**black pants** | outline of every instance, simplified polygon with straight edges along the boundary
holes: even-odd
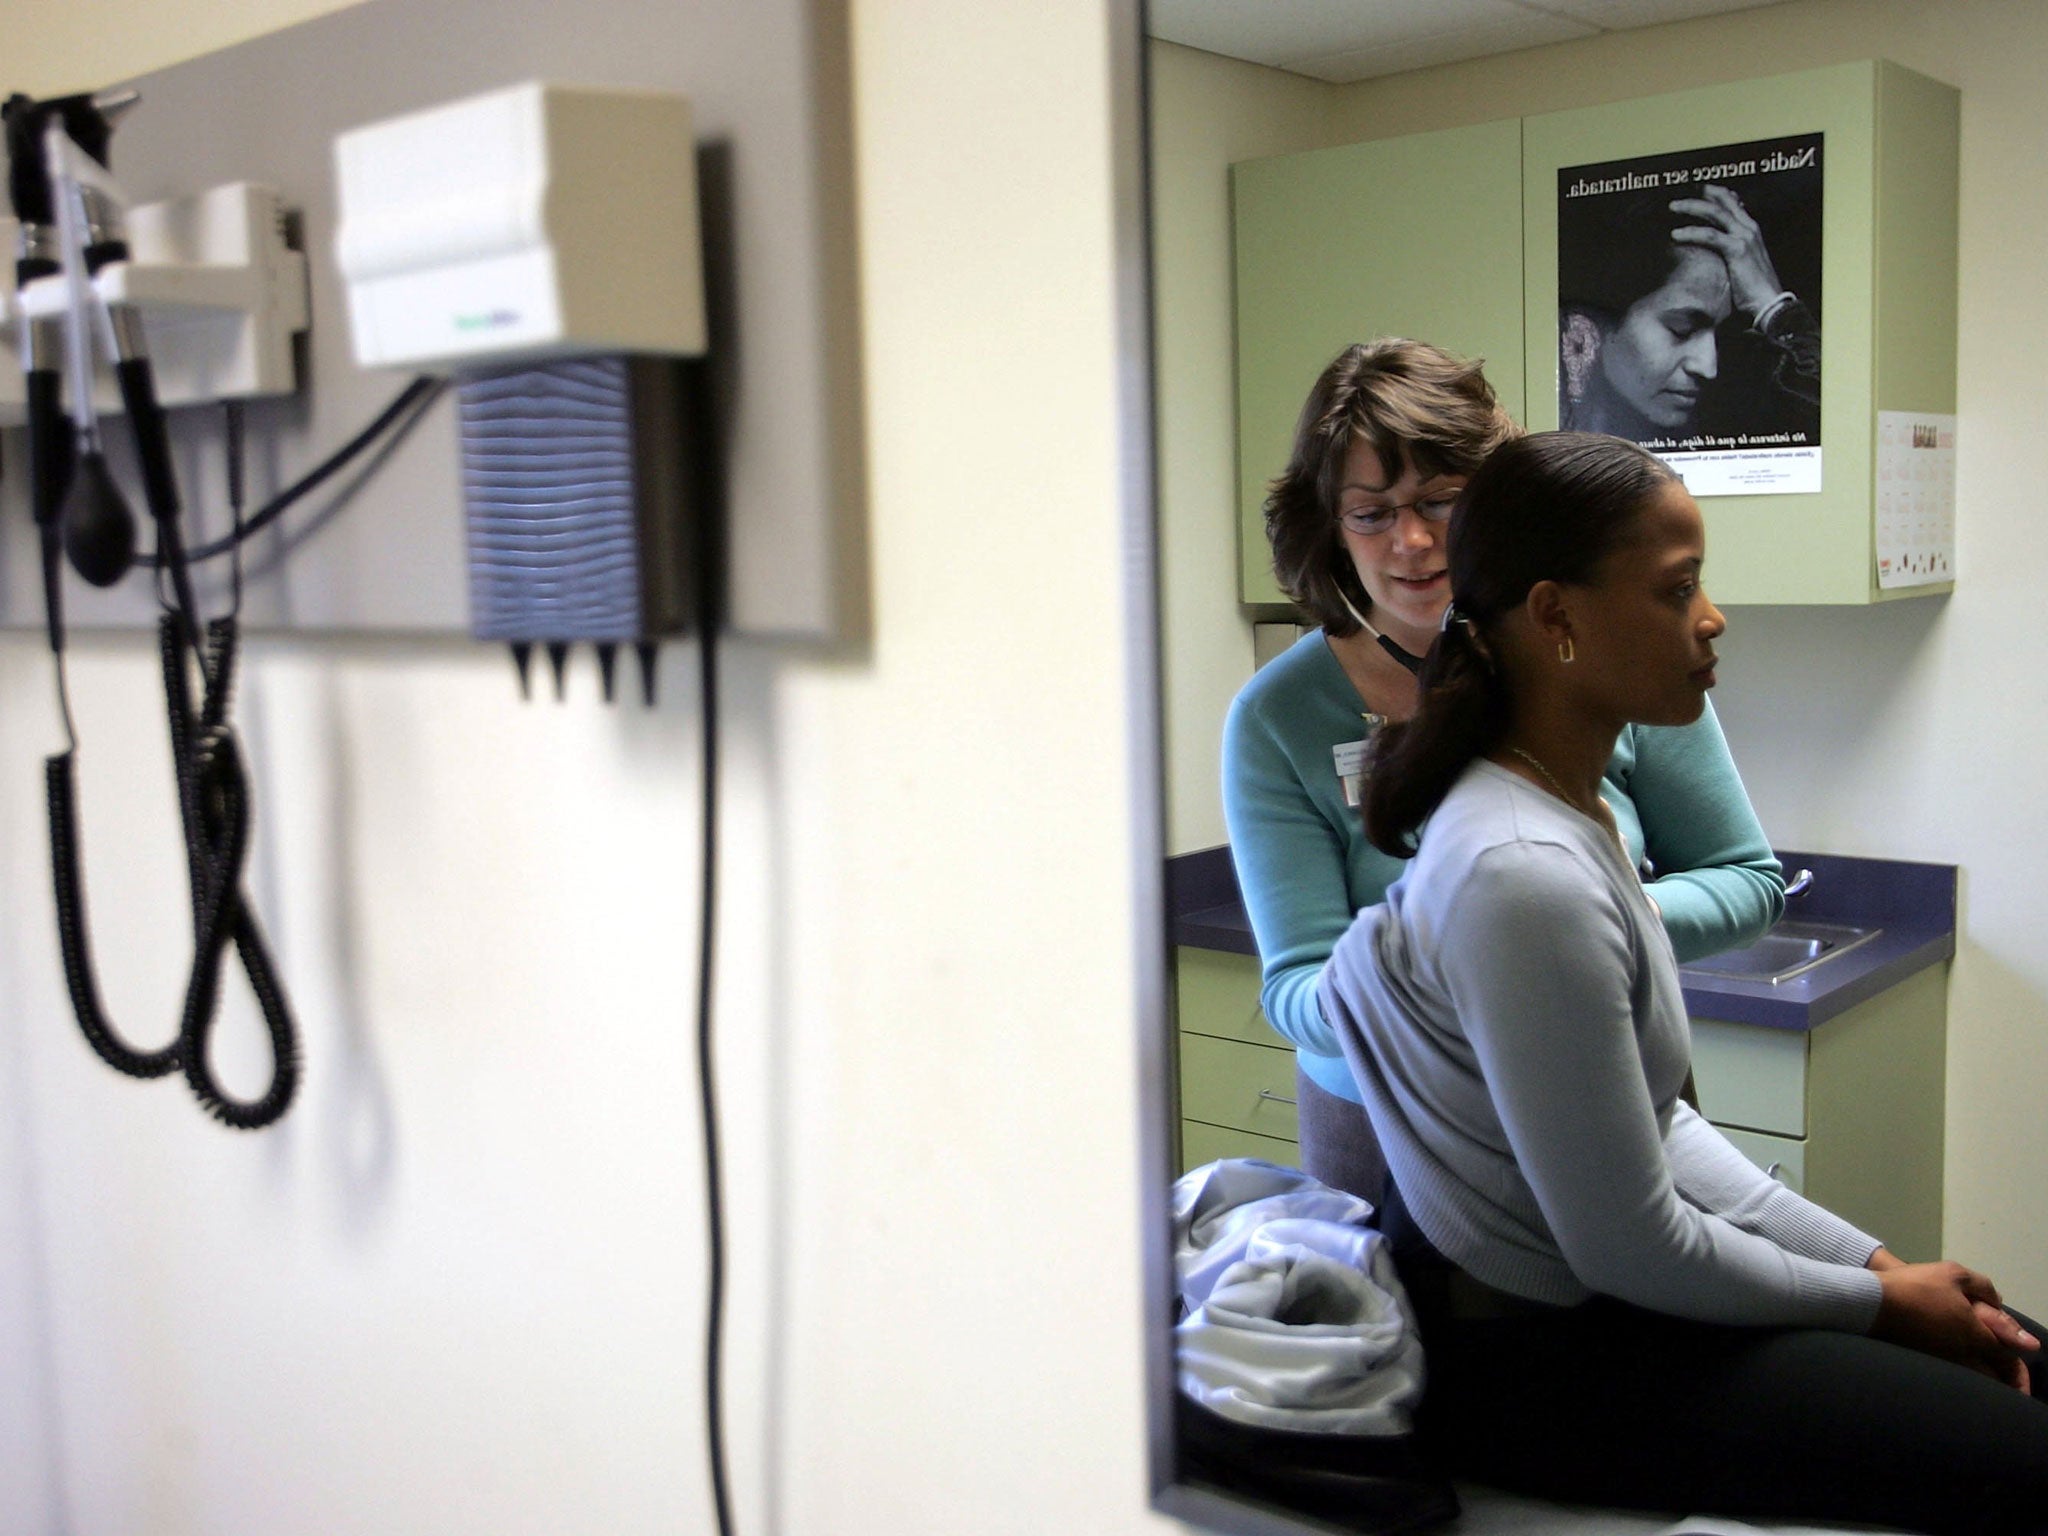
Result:
[[[1421,1322],[1429,1376],[1417,1427],[1427,1451],[1447,1473],[1539,1497],[1681,1514],[1886,1524],[1949,1536],[2048,1532],[2048,1405],[1957,1365],[1868,1337],[1824,1330],[1743,1328],[1694,1323],[1598,1297],[1581,1306],[1470,1321],[1425,1309]]]
[[[1943,1536],[2048,1536],[2048,1353],[2034,1366],[2034,1398],[1955,1364],[1867,1337],[1828,1330],[1747,1328],[1693,1323],[1603,1297],[1574,1308],[1514,1307],[1511,1315],[1474,1320],[1461,1315],[1442,1284],[1449,1265],[1415,1226],[1389,1179],[1362,1107],[1329,1094],[1298,1073],[1303,1167],[1322,1182],[1374,1200],[1415,1306],[1425,1349],[1426,1388],[1417,1427],[1426,1451],[1444,1474],[1562,1501],[1685,1514],[1893,1525]],[[2047,1339],[2038,1325],[2021,1315],[2026,1330]]]

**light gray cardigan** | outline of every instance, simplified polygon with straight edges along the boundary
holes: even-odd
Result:
[[[1424,828],[1418,855],[1380,905],[1366,909],[1338,945],[1321,980],[1320,1001],[1342,1044],[1402,1195],[1418,1226],[1443,1254],[1480,1280],[1520,1297],[1571,1305],[1600,1292],[1667,1314],[1723,1323],[1819,1326],[1866,1333],[1876,1319],[1880,1282],[1864,1265],[1879,1242],[1768,1178],[1678,1098],[1689,1065],[1689,1032],[1675,963],[1663,925],[1606,829],[1518,776],[1482,759],[1468,769]]]

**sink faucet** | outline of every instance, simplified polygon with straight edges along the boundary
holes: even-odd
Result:
[[[1811,887],[1815,878],[1813,872],[1809,869],[1802,868],[1796,872],[1785,888],[1785,896],[1788,900],[1804,895]]]

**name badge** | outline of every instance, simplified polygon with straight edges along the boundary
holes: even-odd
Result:
[[[1368,742],[1364,739],[1338,744],[1333,748],[1334,766],[1345,804],[1354,809],[1360,806]]]

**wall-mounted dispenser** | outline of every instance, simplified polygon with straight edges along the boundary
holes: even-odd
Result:
[[[469,542],[472,634],[512,646],[524,686],[532,647],[544,646],[554,665],[557,696],[569,644],[595,643],[609,699],[617,646],[635,647],[651,701],[655,642],[692,622],[691,521],[701,470],[697,375],[674,360],[702,354],[706,335],[692,116],[687,98],[656,92],[530,82],[346,132],[335,141],[339,213],[336,249],[359,363],[449,372],[458,381]]]

